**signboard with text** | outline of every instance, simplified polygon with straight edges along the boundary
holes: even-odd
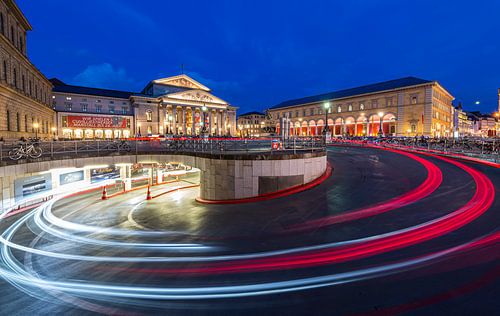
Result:
[[[100,116],[66,116],[66,123],[67,127],[80,128],[127,128],[127,119],[123,117],[115,116],[110,117]]]

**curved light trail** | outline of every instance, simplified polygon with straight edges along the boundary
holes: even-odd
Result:
[[[51,200],[34,210],[15,219],[0,235],[0,273],[9,283],[34,297],[43,299],[47,293],[64,301],[94,312],[112,313],[116,311],[93,302],[107,302],[116,300],[121,304],[141,306],[145,301],[222,299],[277,294],[363,281],[422,268],[450,258],[497,245],[500,240],[498,229],[481,234],[473,240],[461,241],[450,247],[427,251],[389,262],[379,262],[364,264],[361,260],[423,243],[456,231],[477,219],[491,208],[495,195],[495,187],[487,176],[475,169],[453,159],[427,154],[459,169],[462,173],[473,180],[475,185],[473,196],[459,208],[439,217],[399,229],[359,238],[265,251],[239,252],[226,243],[210,244],[189,242],[190,235],[181,232],[94,226],[67,220],[68,212],[57,212],[65,216],[59,217],[54,214],[53,207],[60,199]],[[419,155],[390,149],[425,167],[427,178],[413,190],[382,203],[345,213],[289,226],[291,232],[299,234],[314,228],[322,228],[388,212],[416,202],[434,193],[443,183],[443,172],[433,163]],[[45,262],[61,262],[69,265],[79,264],[92,271],[81,281],[42,269]],[[165,282],[154,284],[143,281],[128,285],[125,277],[135,274],[177,279],[182,278],[192,281],[176,285]],[[38,236],[26,244],[16,238],[30,228]],[[336,264],[357,260],[357,265],[333,272],[330,267]],[[270,271],[301,269],[301,273],[274,274]],[[111,282],[97,278],[98,273],[108,274],[116,278]],[[255,273],[258,281],[253,282],[239,276]],[[311,269],[304,275],[304,268],[324,267],[318,271]],[[7,220],[7,214],[0,216],[0,222]],[[24,261],[20,259],[18,253],[24,254]],[[103,251],[91,253],[96,248]],[[146,204],[141,201],[135,207]]]

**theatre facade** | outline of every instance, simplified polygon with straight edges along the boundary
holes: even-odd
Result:
[[[274,122],[278,134],[293,136],[307,136],[320,135],[327,125],[328,132],[333,136],[377,136],[381,134],[388,136],[452,136],[453,112],[452,102],[454,98],[449,92],[436,81],[432,81],[411,77],[402,78],[314,96],[286,101],[270,108],[269,112]]]
[[[210,89],[185,74],[172,77],[154,80],[148,83],[140,93],[69,85],[57,79],[50,79],[54,87],[52,97],[53,107],[57,113],[57,137],[64,139],[107,139],[166,135],[200,135],[204,125],[211,136],[227,136],[236,134],[236,108],[212,94]]]

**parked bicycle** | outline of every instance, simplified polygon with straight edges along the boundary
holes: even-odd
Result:
[[[122,140],[120,141],[114,141],[108,144],[108,145],[106,148],[106,149],[119,152],[129,152],[131,151],[131,147],[126,141]]]
[[[40,147],[38,142],[31,142],[27,143],[22,143],[17,147],[16,147],[9,151],[9,158],[13,160],[18,160],[22,158],[30,158],[35,159],[41,157],[43,152],[42,148]]]

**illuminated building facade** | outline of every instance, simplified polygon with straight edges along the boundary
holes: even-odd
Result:
[[[255,112],[250,112],[239,115],[237,120],[238,132],[238,136],[243,137],[257,137],[262,136],[267,133],[265,129],[266,125],[266,117],[264,113],[253,111]]]
[[[236,108],[212,94],[210,89],[186,75],[181,75],[152,81],[139,93],[68,85],[57,79],[51,79],[54,86],[52,99],[54,108],[57,112],[57,133],[59,138],[70,139],[98,139],[127,138],[136,136],[175,135],[200,135],[206,126],[206,133],[212,136],[219,136],[236,135]]]
[[[145,135],[173,134],[178,135],[202,135],[204,125],[209,136],[223,136],[236,135],[236,107],[217,97],[211,93],[211,89],[184,74],[180,75],[151,81],[140,93],[131,95],[130,100],[134,108],[136,124],[136,134]]]
[[[54,112],[50,105],[50,98],[52,86],[48,79],[31,63],[27,55],[27,32],[33,28],[13,0],[0,0],[0,137],[6,140],[18,139],[22,137],[32,137],[37,136],[43,138],[49,137],[53,128]]]
[[[50,79],[53,85],[52,104],[57,113],[56,119],[57,129],[54,133],[60,139],[99,139],[128,138],[134,136],[134,112],[130,100],[131,92],[92,88],[68,85],[57,79]]]
[[[276,124],[276,133],[294,136],[320,135],[325,128],[325,122],[328,127],[328,131],[333,136],[377,136],[381,134],[388,136],[415,136],[419,135],[440,137],[447,136],[452,136],[453,114],[452,101],[454,97],[436,81],[430,81],[412,77],[406,77],[389,81],[298,99],[283,102],[269,109],[269,113]]]

